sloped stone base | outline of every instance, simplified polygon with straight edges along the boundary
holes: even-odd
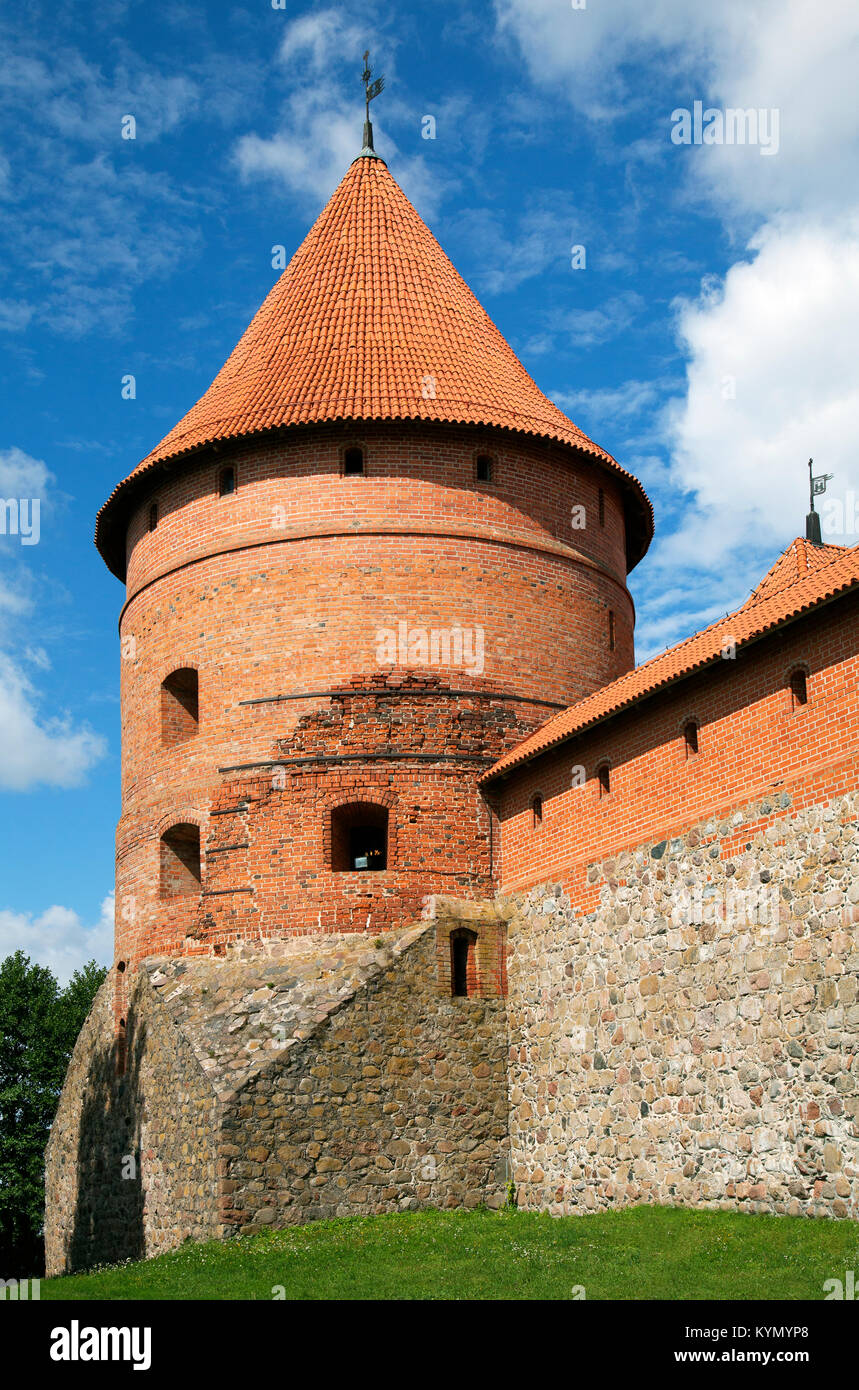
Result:
[[[159,1253],[183,1243],[320,1218],[381,1212],[419,1206],[500,1205],[507,1173],[506,1022],[502,998],[452,998],[438,987],[436,925],[427,922],[385,935],[383,943],[362,934],[298,938],[242,947],[222,958],[145,960],[130,990],[124,1074],[114,1038],[112,974],[101,989],[75,1048],[47,1152],[46,1199],[46,1264],[49,1275]]]

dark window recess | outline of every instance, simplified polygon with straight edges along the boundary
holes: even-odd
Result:
[[[115,1068],[116,1076],[120,1077],[125,1074],[127,1062],[127,1024],[125,1018],[121,1018],[119,1024],[115,1047]]]
[[[451,992],[453,996],[464,997],[476,993],[477,982],[476,975],[475,949],[477,939],[476,934],[463,927],[451,933],[450,942]]]
[[[609,618],[609,647],[611,651],[615,650],[616,641],[615,624],[615,614],[611,609],[608,616]]]
[[[199,726],[199,696],[198,673],[194,668],[181,668],[171,673],[163,682],[161,688],[161,716],[162,744],[169,746],[182,742],[196,734]]]
[[[151,532],[156,529],[158,522],[158,503],[151,503],[149,510],[149,531]]]
[[[604,490],[600,487],[598,495],[598,510],[599,522],[602,527],[605,523],[605,499]]]
[[[194,824],[180,824],[172,827],[161,837],[160,886],[162,899],[197,894],[201,887],[200,829]]]
[[[543,816],[543,799],[541,795],[537,793],[532,800],[532,827],[537,828],[542,824]]]
[[[687,759],[698,754],[699,749],[698,726],[695,721],[688,721],[684,727],[684,738],[686,755]]]
[[[476,458],[476,476],[478,481],[485,482],[492,482],[493,462],[492,457],[483,455]]]
[[[219,475],[219,495],[222,497],[234,494],[236,490],[236,483],[235,470],[232,466],[222,469]]]
[[[600,797],[606,796],[610,794],[611,787],[610,782],[610,769],[608,764],[602,764],[598,771],[599,793]]]
[[[807,679],[805,671],[799,669],[792,672],[790,679],[790,685],[792,696],[792,703],[794,708],[808,703]]]
[[[363,451],[359,448],[353,447],[345,450],[344,455],[344,466],[343,470],[345,475],[359,475],[364,473],[364,458]]]
[[[388,813],[387,808],[370,803],[355,803],[335,808],[332,813],[331,834],[331,867],[333,871],[382,871],[388,868]]]

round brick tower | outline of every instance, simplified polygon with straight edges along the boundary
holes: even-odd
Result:
[[[349,171],[205,395],[114,492],[99,514],[95,540],[109,568],[128,585],[120,622],[123,738],[122,811],[117,834],[117,960],[127,964],[154,953],[222,952],[230,941],[296,933],[383,929],[415,917],[426,894],[486,895],[497,871],[492,816],[475,783],[487,765],[553,714],[632,666],[634,610],[625,580],[653,534],[651,506],[637,481],[576,428],[537,388],[376,154],[364,151]]]

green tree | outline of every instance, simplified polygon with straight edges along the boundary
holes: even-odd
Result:
[[[0,962],[0,1256],[2,1277],[23,1277],[41,1272],[44,1195],[44,1152],[71,1052],[106,970],[92,961],[75,973],[63,989],[49,968],[35,964],[20,950]]]

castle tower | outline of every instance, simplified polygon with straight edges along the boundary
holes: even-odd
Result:
[[[653,513],[640,485],[542,395],[375,152],[366,149],[351,167],[211,386],[182,420],[116,489],[99,514],[95,541],[109,568],[128,585],[121,616],[122,810],[117,833],[117,959],[122,969],[148,955],[221,954],[230,942],[321,931],[382,930],[415,917],[426,894],[484,896],[494,882],[492,813],[476,779],[502,754],[557,711],[617,677],[633,664],[633,607],[625,577],[650,543]]]

